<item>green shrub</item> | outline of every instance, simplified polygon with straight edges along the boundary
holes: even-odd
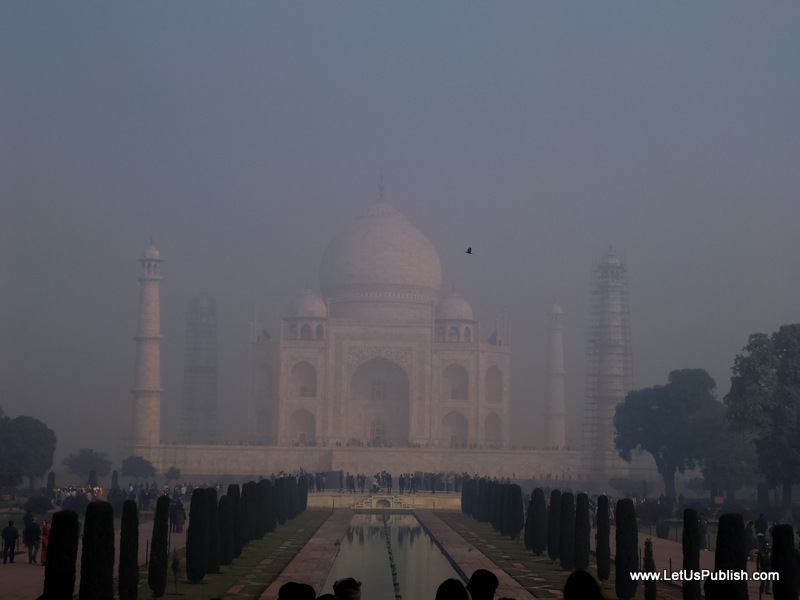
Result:
[[[548,556],[553,561],[559,558],[560,530],[561,491],[557,489],[552,489],[550,497],[550,504],[548,512],[547,543]]]
[[[120,542],[120,553],[118,575],[118,587],[120,600],[136,600],[138,596],[139,571],[138,556],[139,524],[137,507],[134,500],[124,500],[122,507]]]
[[[168,546],[169,524],[169,496],[162,495],[157,499],[151,542],[148,578],[148,585],[153,593],[154,599],[164,596],[166,589],[169,551]]]
[[[591,527],[589,503],[589,499],[587,493],[579,493],[576,499],[575,514],[574,569],[586,571],[589,566]]]
[[[78,515],[72,510],[61,510],[53,515],[51,526],[45,570],[44,588],[42,597],[48,600],[72,600],[75,586],[78,545]]]
[[[608,497],[604,495],[598,497],[597,513],[596,554],[598,579],[603,582],[607,581],[610,576],[610,527]]]
[[[115,543],[114,535],[113,512],[111,503],[100,501],[89,502],[86,512],[84,529],[82,539],[81,572],[79,591],[79,600],[104,600],[113,598],[114,593],[113,584],[114,549]]]
[[[638,571],[638,530],[634,505],[632,499],[626,498],[617,501],[615,518],[616,522],[615,588],[617,596],[620,600],[631,600],[635,595],[638,582],[632,578],[630,574]]]

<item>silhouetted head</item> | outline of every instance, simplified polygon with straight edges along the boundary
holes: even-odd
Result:
[[[466,587],[469,592],[473,600],[492,600],[499,583],[495,574],[485,569],[478,569],[472,574]]]
[[[315,600],[336,600],[336,597],[332,594],[324,594],[319,597]]]
[[[286,583],[279,588],[278,596],[278,600],[295,600],[300,598],[299,593],[299,589],[300,584],[296,582],[291,581]]]
[[[337,600],[360,600],[361,596],[361,583],[352,578],[341,579],[335,582],[333,586],[334,594]]]
[[[448,579],[441,583],[436,592],[435,600],[469,600],[469,595],[465,587],[462,582],[456,579]]]
[[[316,600],[316,593],[314,589],[310,584],[304,583],[299,583],[296,592],[296,598],[299,600]]]
[[[14,523],[13,522],[12,520],[9,520],[8,525],[10,527],[12,527]]]
[[[570,574],[564,586],[564,600],[602,600],[603,596],[598,585],[591,574],[586,571],[578,570]]]

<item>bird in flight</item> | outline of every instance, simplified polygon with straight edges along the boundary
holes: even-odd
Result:
[[[467,254],[472,254],[472,247],[468,247],[468,249],[466,251]]]

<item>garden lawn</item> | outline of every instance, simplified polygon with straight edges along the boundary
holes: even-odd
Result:
[[[557,561],[552,563],[545,552],[540,557],[525,548],[522,539],[515,540],[502,536],[488,523],[481,523],[458,511],[437,511],[437,515],[467,541],[479,550],[504,571],[513,577],[537,598],[562,598],[563,587],[570,572],[561,569]],[[657,596],[659,600],[682,600],[682,589],[671,584],[659,582]],[[606,583],[603,592],[605,598],[616,598],[614,587],[615,570],[612,559],[610,580]],[[639,581],[635,598],[640,600],[644,599],[644,583]],[[596,579],[596,563],[592,552],[589,569]]]
[[[231,565],[221,566],[219,574],[207,574],[200,583],[194,584],[187,581],[185,574],[185,550],[179,551],[180,567],[177,588],[177,594],[183,600],[208,600],[214,598],[233,600],[257,599],[277,577],[331,514],[329,510],[308,509],[294,519],[278,526],[274,532],[268,533],[260,540],[253,540],[244,547],[241,557],[235,558]],[[140,571],[139,598],[151,598],[152,594],[147,583],[148,569],[144,566]],[[168,583],[165,598],[176,597],[176,588],[172,570],[172,553],[168,565]]]

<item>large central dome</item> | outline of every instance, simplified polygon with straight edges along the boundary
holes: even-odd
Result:
[[[405,318],[412,315],[396,305],[420,304],[431,307],[438,296],[441,285],[441,264],[437,251],[427,237],[386,202],[382,201],[373,205],[329,244],[322,259],[320,270],[320,282],[324,297],[331,300],[333,316]],[[384,305],[376,315],[377,303],[395,305],[394,311],[390,313]]]

